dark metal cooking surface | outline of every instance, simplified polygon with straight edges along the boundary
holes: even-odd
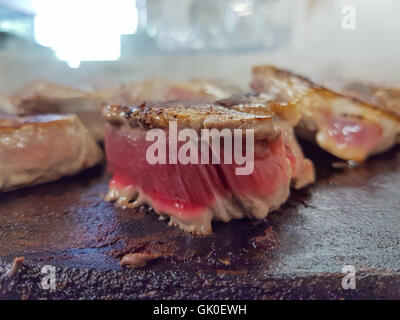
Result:
[[[245,220],[213,224],[213,235],[204,237],[188,235],[158,220],[158,216],[144,208],[138,211],[118,209],[103,200],[109,178],[103,167],[94,168],[74,177],[66,178],[56,182],[0,195],[0,275],[4,275],[14,257],[25,256],[25,265],[14,278],[0,280],[0,297],[15,298],[247,298],[400,298],[400,147],[355,168],[337,168],[337,160],[307,144],[304,149],[317,165],[318,182],[304,190],[294,191],[288,203],[261,223]],[[161,253],[162,257],[140,270],[124,269],[119,266],[120,257],[129,252]],[[57,287],[55,291],[43,290],[39,285],[42,278],[41,269],[43,265],[55,265],[57,272]],[[357,277],[357,290],[343,290],[341,286],[343,265],[355,265]]]

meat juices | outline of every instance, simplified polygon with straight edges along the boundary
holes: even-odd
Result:
[[[292,176],[292,164],[289,159],[282,131],[273,121],[278,108],[268,108],[268,104],[264,104],[262,114],[240,111],[233,107],[227,108],[217,103],[211,104],[190,104],[177,102],[128,107],[110,106],[103,109],[104,118],[108,121],[105,142],[107,159],[113,175],[106,200],[115,202],[119,207],[134,208],[145,203],[150,204],[158,214],[170,216],[170,224],[177,225],[187,231],[202,235],[211,233],[211,219],[226,221],[247,217],[258,219],[264,219],[270,211],[278,209],[288,198]],[[233,132],[237,129],[254,129],[254,168],[250,175],[236,175],[236,169],[240,166],[234,161],[230,163],[203,163],[149,164],[146,158],[146,151],[153,142],[145,141],[149,129],[162,129],[168,138],[168,129],[170,121],[176,121],[179,130],[189,128],[199,132],[203,129],[228,129]],[[304,179],[312,182],[314,177],[313,170],[311,176]],[[221,160],[225,156],[221,150]],[[220,150],[224,149],[225,139]]]
[[[61,115],[49,114],[29,117],[0,116],[0,191],[8,191],[23,187],[56,180],[64,176],[75,174],[86,168],[92,167],[102,159],[102,152],[91,134],[75,115]]]
[[[297,100],[301,111],[301,118],[296,128],[296,132],[301,136],[311,140],[315,139],[319,146],[337,157],[346,160],[351,160],[360,162],[366,160],[369,156],[386,151],[399,141],[400,131],[400,117],[396,113],[345,95],[340,94],[317,85],[305,78],[271,66],[259,66],[253,68],[253,80],[251,84],[252,89],[257,92],[271,93],[279,96],[283,99]]]

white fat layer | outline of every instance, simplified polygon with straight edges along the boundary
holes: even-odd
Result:
[[[300,134],[307,132],[314,131],[317,143],[323,148],[335,155],[346,160],[354,160],[361,161],[365,160],[368,156],[380,153],[386,151],[398,142],[400,134],[400,123],[390,116],[387,116],[378,110],[366,108],[361,104],[349,99],[337,97],[327,100],[313,95],[304,99],[300,102],[302,105],[303,117],[299,124],[300,130],[295,130]],[[371,121],[379,125],[383,131],[379,142],[373,150],[342,150],[337,144],[328,134],[327,130],[324,125],[324,121],[320,119],[319,111],[329,112],[333,117],[347,115],[351,117],[359,117],[366,120]]]
[[[187,232],[194,233],[200,235],[206,235],[212,233],[211,220],[217,220],[227,222],[233,219],[251,218],[252,219],[265,219],[270,212],[276,210],[287,200],[290,191],[289,184],[282,184],[276,193],[268,197],[263,198],[258,197],[234,195],[230,194],[222,196],[216,194],[213,203],[202,212],[197,213],[191,217],[184,217],[178,214],[170,214],[157,209],[150,197],[146,196],[140,189],[129,186],[124,188],[110,187],[108,192],[105,197],[105,201],[115,202],[115,205],[122,208],[137,208],[144,204],[148,204],[162,217],[169,216],[170,220],[169,224],[177,226]]]
[[[290,151],[294,156],[296,160],[294,169],[292,172],[292,186],[297,189],[302,188],[309,184],[315,182],[315,171],[314,166],[311,160],[305,158],[304,154],[295,136],[293,127],[286,121],[277,121],[277,125],[279,128],[281,130],[284,144],[290,149]]]

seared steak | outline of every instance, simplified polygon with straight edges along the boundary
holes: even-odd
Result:
[[[0,191],[6,191],[55,180],[67,175],[73,175],[84,169],[95,165],[102,159],[102,153],[92,135],[75,115],[61,115],[49,114],[29,117],[0,116]]]
[[[121,85],[121,86],[114,88],[102,90],[97,90],[96,94],[107,97],[111,97],[115,98],[109,103],[128,103],[148,101],[197,100],[195,101],[206,100],[211,100],[226,98],[233,94],[237,94],[241,92],[241,90],[235,86],[222,81],[210,80],[201,80],[201,79],[185,81],[172,81],[157,79],[159,80],[150,80]],[[115,101],[116,97],[119,101]]]
[[[111,89],[97,90],[92,92],[88,92],[42,81],[35,82],[28,85],[17,93],[14,98],[17,99],[17,107],[22,114],[36,114],[49,113],[68,114],[75,113],[95,136],[98,141],[104,140],[104,121],[101,115],[101,109],[104,104],[123,104],[134,103],[138,101],[166,101],[179,99],[202,100],[212,100],[218,98],[224,98],[229,96],[233,93],[238,93],[240,90],[235,87],[221,82],[204,80],[195,80],[184,82],[176,82],[161,80],[152,80],[124,85]]]
[[[333,90],[338,92],[360,100],[366,103],[374,105],[383,110],[390,113],[393,113],[400,117],[400,88],[396,88],[386,87],[368,84],[360,82],[352,81],[345,81],[331,80],[326,83],[324,81],[324,85]]]
[[[273,95],[259,94],[250,94],[234,96],[230,98],[217,101],[217,103],[223,105],[224,107],[247,113],[262,115],[264,114],[268,115],[274,113],[274,124],[281,131],[286,150],[286,154],[291,163],[292,171],[292,185],[296,188],[301,188],[315,181],[315,176],[314,167],[311,161],[305,158],[302,150],[298,143],[294,133],[294,126],[298,123],[300,116],[300,111],[297,104],[292,101],[284,101]]]
[[[113,174],[106,200],[115,202],[120,207],[136,207],[145,203],[150,204],[159,215],[169,215],[171,224],[177,225],[187,231],[199,234],[207,234],[211,232],[211,219],[226,221],[247,217],[259,219],[265,218],[270,211],[278,209],[287,199],[291,183],[293,166],[289,156],[283,131],[275,122],[282,115],[281,121],[291,113],[288,106],[268,103],[264,100],[257,105],[247,104],[248,110],[239,110],[245,105],[230,103],[228,108],[228,100],[214,103],[198,103],[178,102],[143,104],[129,107],[111,105],[104,108],[103,115],[108,122],[105,143],[108,163]],[[254,157],[253,170],[248,175],[238,175],[237,169],[243,166],[234,161],[213,162],[214,150],[207,144],[207,161],[203,162],[203,149],[198,147],[196,157],[202,161],[186,163],[176,162],[150,164],[146,156],[153,143],[148,138],[149,129],[157,129],[165,133],[167,147],[161,153],[170,156],[172,132],[170,128],[171,123],[175,123],[177,130],[193,129],[196,133],[202,133],[204,129],[227,130],[234,133],[226,139],[220,140],[220,159],[226,160],[225,145],[235,145],[234,138],[237,129],[252,129],[254,137]],[[180,153],[183,147],[190,142],[180,140],[176,143]],[[248,150],[248,141],[241,132],[245,141],[241,141],[241,150]],[[312,181],[315,177],[311,169],[311,175],[304,180]],[[255,111],[258,107],[262,108],[258,115]],[[199,145],[204,141],[202,136]]]
[[[87,93],[86,95],[79,97],[61,98],[55,97],[37,96],[21,100],[17,107],[21,115],[26,115],[45,114],[49,113],[58,114],[76,114],[82,122],[91,132],[97,141],[101,141],[104,140],[104,121],[101,115],[101,107],[103,103],[108,101],[101,97],[98,97],[93,94]]]
[[[363,161],[370,156],[385,151],[398,142],[398,138],[400,134],[400,117],[396,113],[345,95],[340,94],[320,86],[301,76],[270,66],[259,66],[253,68],[253,80],[250,87],[257,92],[262,92],[277,95],[282,99],[297,100],[301,110],[301,119],[296,129],[298,134],[309,139],[315,139],[320,147],[338,157],[345,160]]]

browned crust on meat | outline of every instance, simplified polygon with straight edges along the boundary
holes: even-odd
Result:
[[[42,114],[38,115],[17,117],[16,116],[0,115],[0,131],[12,131],[27,125],[31,125],[35,126],[39,125],[43,127],[50,125],[52,125],[66,121],[74,121],[75,117],[74,115],[70,115],[66,114],[65,115],[57,114]]]
[[[205,100],[209,101],[215,99],[228,97],[233,94],[237,94],[243,91],[241,89],[229,83],[221,81],[202,79],[194,79],[186,81],[175,81],[163,79],[151,79],[144,81],[125,84],[115,88],[99,90],[96,90],[95,93],[107,97],[117,97],[126,102],[141,101],[160,101],[175,100],[167,95],[174,90],[180,90],[197,100]]]
[[[256,79],[258,75],[264,75],[269,74],[274,77],[294,81],[299,81],[306,86],[308,90],[314,90],[316,94],[322,95],[327,98],[340,98],[349,100],[351,102],[356,104],[360,107],[365,108],[371,111],[379,114],[385,117],[389,117],[396,121],[400,121],[400,116],[394,112],[390,110],[383,110],[379,106],[363,101],[359,98],[339,93],[326,88],[317,84],[316,84],[307,78],[287,70],[278,68],[270,65],[254,66],[253,69],[253,75]]]
[[[375,105],[381,109],[386,112],[393,113],[400,117],[400,88],[395,88],[381,87],[360,82],[353,81],[349,82],[344,81],[342,86],[341,84],[338,91],[342,93],[358,99],[364,102],[370,104]]]
[[[43,97],[52,98],[68,98],[84,96],[86,93],[85,91],[60,84],[43,80],[37,80],[27,84],[21,89],[14,94],[14,96],[22,100],[27,99]]]
[[[78,118],[74,115],[66,115],[51,114],[43,115],[19,117],[5,116],[0,117],[0,191],[8,191],[23,187],[56,180],[64,176],[75,174],[86,168],[96,165],[102,158],[102,152],[91,134]]]
[[[114,105],[105,106],[103,109],[103,117],[111,123],[118,125],[127,124],[131,127],[137,127],[145,129],[158,128],[164,129],[168,128],[170,121],[176,121],[179,128],[191,128],[195,130],[219,128],[237,129],[235,128],[249,129],[253,128],[258,129],[262,128],[264,138],[267,132],[269,138],[274,139],[278,136],[279,130],[274,126],[273,119],[273,113],[269,114],[264,113],[259,115],[232,110],[226,108],[220,105],[197,102],[179,101],[172,101],[170,102],[165,102],[143,103],[139,105],[128,106]]]
[[[235,95],[229,98],[223,99],[216,101],[216,104],[221,105],[226,108],[241,112],[254,114],[255,115],[273,115],[277,117],[288,121],[293,127],[297,124],[300,118],[300,111],[298,107],[297,101],[293,100],[284,99],[278,95],[254,92],[239,95]]]

